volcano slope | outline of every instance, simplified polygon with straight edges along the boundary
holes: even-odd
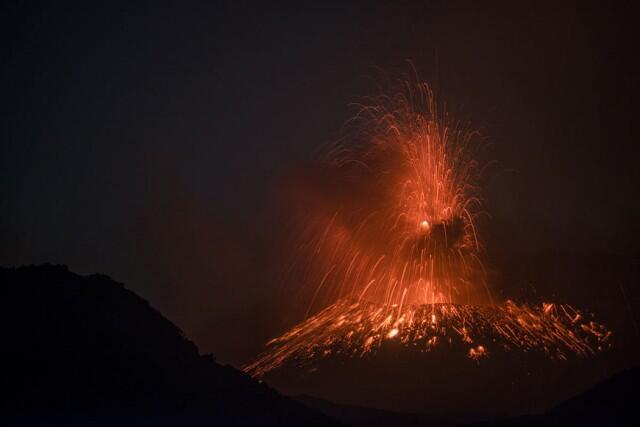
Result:
[[[0,425],[161,425],[299,425],[320,426],[339,425],[333,420],[282,395],[229,366],[220,366],[211,355],[200,355],[195,345],[184,337],[181,331],[140,297],[104,275],[78,276],[63,266],[44,265],[0,270],[0,289],[2,305],[3,353],[2,395],[6,397],[0,402]]]

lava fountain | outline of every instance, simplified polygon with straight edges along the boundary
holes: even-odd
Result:
[[[388,339],[426,351],[441,343],[460,344],[471,360],[479,360],[497,349],[542,351],[552,357],[565,358],[570,354],[587,356],[607,347],[610,333],[604,326],[589,319],[571,306],[551,303],[534,306],[494,301],[483,268],[483,246],[475,223],[484,212],[478,183],[484,166],[476,159],[481,143],[478,133],[453,121],[445,111],[440,111],[428,84],[409,79],[402,80],[389,92],[358,105],[358,111],[350,121],[344,139],[324,148],[311,172],[313,178],[305,180],[298,192],[311,201],[294,220],[292,270],[299,276],[292,279],[308,297],[306,318],[285,334],[269,342],[264,353],[243,369],[258,378],[287,363],[306,364],[336,354],[358,357],[373,353]]]

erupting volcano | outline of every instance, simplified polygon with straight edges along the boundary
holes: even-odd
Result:
[[[450,345],[453,351],[463,349],[471,360],[478,360],[498,350],[541,351],[555,358],[565,358],[571,354],[587,356],[608,347],[609,331],[569,305],[549,303],[530,305],[495,301],[488,286],[483,266],[483,245],[475,223],[483,213],[479,184],[484,165],[477,159],[482,144],[477,133],[453,121],[446,112],[440,110],[428,85],[412,79],[403,79],[390,91],[361,104],[343,139],[323,150],[316,165],[307,169],[295,187],[305,202],[297,215],[293,212],[291,280],[308,299],[305,320],[280,337],[268,342],[266,351],[243,369],[258,378],[279,367],[291,363],[303,365],[337,354],[360,357],[374,353],[386,340],[393,340],[421,351],[428,351],[438,345]]]

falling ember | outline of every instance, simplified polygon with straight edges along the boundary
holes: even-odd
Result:
[[[469,349],[469,358],[474,359],[472,360],[477,360],[486,355],[486,351],[484,346],[480,345],[475,348],[473,348],[473,347]]]
[[[604,326],[588,320],[571,306],[552,303],[534,306],[494,302],[484,276],[482,243],[475,222],[482,213],[478,182],[482,169],[475,157],[478,145],[476,133],[452,124],[447,114],[438,111],[431,91],[425,83],[402,81],[398,89],[361,106],[351,123],[353,131],[345,143],[330,146],[320,158],[321,179],[314,177],[302,190],[304,197],[312,200],[311,207],[305,207],[292,234],[295,271],[303,271],[293,281],[309,294],[307,318],[288,332],[268,343],[266,351],[243,369],[252,375],[261,376],[288,363],[306,364],[322,358],[341,354],[359,357],[374,353],[386,339],[427,351],[445,343],[459,343],[470,359],[477,361],[489,355],[486,345],[507,350],[540,351],[561,360],[572,354],[587,356],[608,345],[610,333]]]

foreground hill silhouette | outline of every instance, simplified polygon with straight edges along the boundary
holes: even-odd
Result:
[[[414,413],[414,414],[394,412],[351,405],[337,404],[324,400],[308,396],[297,396],[299,401],[347,424],[354,427],[405,427],[434,426],[447,427],[464,425],[470,427],[563,426],[617,426],[638,425],[637,403],[637,388],[640,383],[640,368],[635,367],[621,372],[583,393],[559,404],[544,413],[500,419],[476,414],[455,413],[441,414]],[[471,420],[484,419],[484,421],[469,422]]]
[[[499,422],[489,422],[478,426],[512,427],[519,426],[569,426],[573,425],[586,426],[639,426],[637,402],[637,388],[640,381],[640,368],[636,367],[621,372],[585,392],[562,403],[542,414],[512,418]]]
[[[231,367],[218,365],[211,355],[200,355],[195,345],[184,337],[179,329],[140,297],[104,275],[78,276],[63,266],[44,265],[11,269],[0,268],[0,283],[4,332],[3,340],[2,393],[5,397],[0,405],[2,425],[285,425],[325,426],[338,424],[325,415],[281,395]]]

